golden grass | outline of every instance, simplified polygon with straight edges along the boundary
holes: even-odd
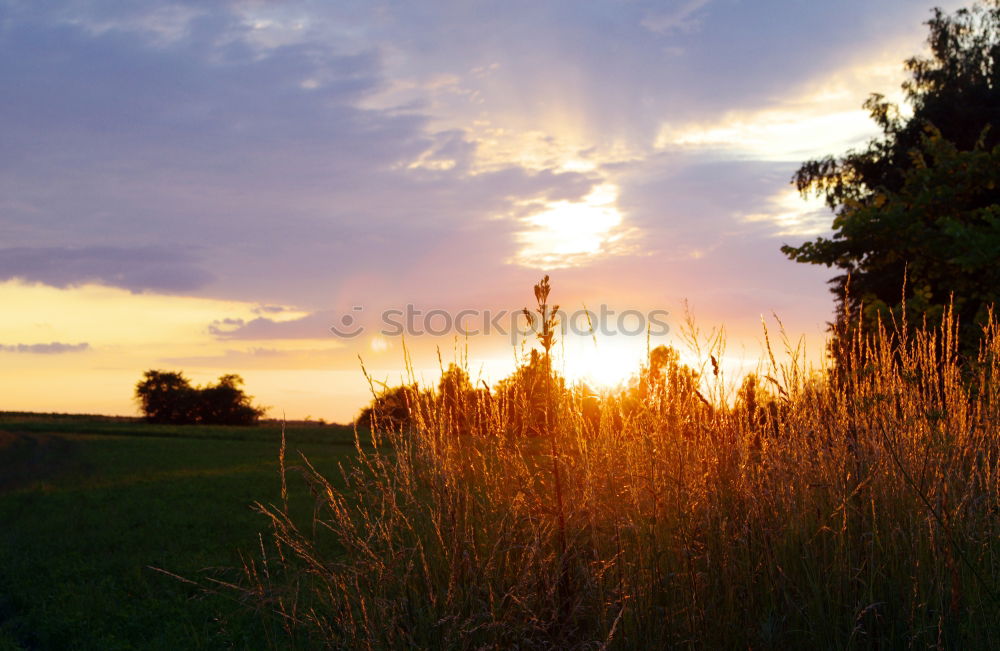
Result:
[[[542,386],[521,378],[495,391],[412,391],[413,425],[378,432],[375,447],[358,445],[358,464],[343,471],[346,489],[338,490],[304,460],[298,467],[316,493],[315,521],[295,524],[282,507],[261,507],[273,524],[273,545],[248,573],[254,599],[280,615],[297,641],[350,649],[443,648],[999,648],[1000,498],[998,478],[1000,338],[995,322],[986,328],[979,357],[961,364],[955,349],[955,324],[948,319],[939,330],[902,334],[884,330],[867,339],[855,339],[838,373],[812,374],[794,353],[784,366],[770,360],[760,382],[735,393],[710,371],[700,379],[667,354],[630,389],[598,397],[546,379]],[[542,431],[510,427],[543,409]],[[703,351],[707,368],[715,350]]]

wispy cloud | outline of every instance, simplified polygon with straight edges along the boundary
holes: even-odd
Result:
[[[51,355],[82,352],[90,350],[90,344],[85,342],[73,344],[58,342],[51,342],[49,343],[25,344],[18,344],[10,345],[0,344],[0,352]]]
[[[271,340],[294,339],[332,339],[331,326],[340,322],[344,315],[331,310],[312,313],[288,320],[278,320],[267,317],[260,317],[250,320],[234,319],[230,318],[219,320],[209,325],[208,330],[211,335],[223,340]]]
[[[674,7],[652,11],[642,18],[641,24],[648,29],[656,33],[665,34],[675,30],[684,30],[691,29],[697,22],[696,16],[711,0],[688,0],[683,2],[676,3]]]
[[[258,347],[243,349],[228,349],[218,354],[181,356],[165,358],[161,362],[169,366],[218,369],[223,368],[254,369],[305,369],[353,367],[357,362],[357,352],[341,347],[324,347],[301,349],[283,349]]]
[[[0,280],[19,279],[61,287],[95,283],[124,288],[136,292],[148,290],[177,293],[199,289],[211,281],[211,275],[201,267],[194,253],[184,248],[173,250],[159,246],[146,246],[129,248],[105,246],[82,247],[21,247],[0,249]]]

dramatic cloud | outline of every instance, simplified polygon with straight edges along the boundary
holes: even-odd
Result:
[[[204,288],[214,296],[315,303],[344,272],[372,263],[388,276],[406,273],[439,234],[480,226],[490,231],[523,200],[555,201],[582,197],[599,178],[580,172],[526,169],[512,162],[472,176],[468,169],[479,145],[458,129],[435,130],[419,110],[364,108],[364,99],[388,84],[378,43],[340,51],[324,31],[295,42],[257,40],[276,19],[253,19],[217,6],[209,12],[181,10],[119,16],[95,16],[88,4],[50,14],[17,4],[0,39],[0,55],[9,63],[0,70],[0,83],[19,92],[0,102],[0,144],[5,152],[0,171],[0,235],[21,246],[3,268],[4,273],[59,284],[98,281],[125,287],[178,292]],[[122,271],[87,254],[102,245],[116,259],[153,240],[159,244],[149,263],[163,269]],[[508,222],[505,234],[491,240],[501,261],[515,249],[516,222]],[[56,247],[66,247],[71,260],[45,273],[30,266],[33,257],[48,266]],[[188,251],[198,246],[204,266],[194,270]]]
[[[240,2],[77,0],[0,0],[0,281],[61,297],[78,291],[77,313],[88,311],[96,353],[229,369],[351,367],[358,349],[374,354],[382,344],[370,337],[381,310],[414,304],[426,309],[520,308],[532,283],[550,269],[560,303],[667,308],[673,313],[689,297],[710,322],[756,320],[776,309],[791,327],[821,328],[833,304],[823,285],[830,270],[793,265],[779,251],[830,228],[830,212],[795,196],[788,180],[805,158],[841,152],[878,132],[860,108],[869,92],[894,93],[903,77],[902,60],[920,51],[933,3],[952,11],[967,0],[804,2],[800,0],[546,0],[405,2]],[[5,341],[65,339],[51,305],[0,329]],[[101,285],[126,289],[113,314],[91,305]],[[339,341],[331,329],[349,316],[367,328],[364,337]],[[162,324],[154,336],[134,332],[139,314]],[[109,352],[101,333],[122,347]]]
[[[442,242],[459,240],[466,251],[451,252],[472,276],[493,277],[512,263],[551,267],[590,263],[604,257],[676,247],[675,231],[650,218],[663,204],[591,224],[592,235],[567,248],[538,242],[567,234],[543,222],[552,202],[581,202],[594,188],[618,180],[606,163],[627,160],[652,184],[663,138],[725,149],[718,137],[740,136],[730,112],[779,109],[833,68],[860,65],[899,35],[918,34],[927,9],[899,0],[882,3],[877,14],[857,0],[832,7],[791,2],[595,2],[519,2],[474,7],[459,2],[411,3],[386,7],[358,1],[326,5],[162,2],[134,6],[81,0],[57,4],[7,1],[0,43],[0,83],[13,91],[0,100],[0,234],[15,259],[2,261],[2,274],[62,285],[94,281],[140,290],[182,292],[325,309],[358,272],[380,280],[411,278],[399,291],[417,291],[434,277],[414,272]],[[864,88],[847,102],[856,107],[870,89]],[[748,138],[770,135],[767,124]],[[623,187],[620,202],[634,201]]]
[[[86,342],[73,344],[58,342],[52,342],[50,343],[26,344],[6,345],[0,343],[0,352],[52,355],[68,353],[84,352],[90,349],[90,345]]]

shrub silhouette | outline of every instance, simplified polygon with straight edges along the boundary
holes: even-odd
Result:
[[[229,374],[221,376],[217,384],[195,388],[181,372],[150,370],[145,372],[144,377],[136,386],[136,399],[145,418],[150,422],[172,424],[201,424],[252,425],[266,412],[266,408],[252,405],[252,396],[248,396],[242,391],[243,380],[239,375]]]
[[[411,426],[413,419],[412,410],[420,390],[414,385],[403,385],[390,388],[386,388],[379,394],[375,396],[369,406],[362,410],[356,421],[357,426],[367,429],[381,431],[398,431],[407,429]]]

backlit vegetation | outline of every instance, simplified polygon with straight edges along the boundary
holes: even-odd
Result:
[[[371,410],[373,448],[358,446],[356,465],[344,469],[335,486],[304,460],[288,465],[306,476],[316,498],[315,519],[297,522],[282,505],[260,507],[273,523],[273,548],[247,566],[247,596],[277,614],[295,640],[346,648],[652,648],[666,646],[709,648],[996,648],[1000,562],[997,424],[1000,416],[1000,336],[989,318],[977,359],[959,363],[953,319],[934,330],[910,330],[903,324],[853,338],[836,372],[810,372],[794,345],[776,360],[769,343],[760,372],[733,384],[716,365],[723,341],[715,337],[697,351],[705,368],[690,369],[668,348],[655,349],[632,386],[602,395],[567,385],[551,371],[547,286],[537,290],[540,347],[510,379],[490,390],[473,388],[463,370],[454,367],[436,390],[407,389],[396,396],[407,403],[407,419]]]

